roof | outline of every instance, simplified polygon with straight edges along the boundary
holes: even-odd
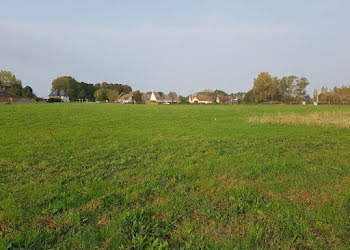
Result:
[[[0,91],[0,97],[16,97],[16,96],[10,93],[4,91]]]
[[[152,93],[153,93],[157,101],[157,102],[161,102],[164,101],[164,94],[161,92],[147,92],[149,93],[144,93],[142,96],[142,100],[145,102],[149,102],[152,95]]]
[[[142,95],[142,99],[145,103],[146,102],[150,101],[151,93],[145,93],[143,94]]]
[[[203,101],[212,102],[213,101],[212,97],[208,96],[200,95],[196,95],[198,96],[192,96],[192,100],[193,98],[197,98],[199,101]]]
[[[133,92],[130,92],[130,93],[123,95],[119,98],[118,97],[118,101],[124,101],[128,100],[133,97]]]
[[[161,92],[153,92],[158,102],[159,101],[164,101],[164,94]]]
[[[152,92],[144,93],[142,96],[143,101],[146,102],[150,101],[151,96],[152,94],[153,93],[158,103],[159,102],[179,102],[180,100],[176,92],[169,92],[169,94],[165,94],[162,92],[154,92],[156,91]]]
[[[49,95],[49,96],[53,96],[66,97],[68,96],[64,90],[52,90],[50,94]]]
[[[172,101],[180,101],[180,100],[176,92],[169,92],[168,97],[169,95],[169,99],[170,97]]]

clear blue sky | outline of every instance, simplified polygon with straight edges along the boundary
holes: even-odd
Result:
[[[249,0],[242,1],[206,0],[113,1],[103,0],[98,1],[82,0],[1,0],[0,5],[0,69],[13,71],[25,84],[31,85],[39,96],[46,96],[50,89],[52,79],[62,75],[70,75],[78,80],[92,83],[105,81],[126,83],[142,91],[157,90],[166,92],[174,89],[180,94],[187,94],[207,88],[212,89],[222,89],[229,92],[246,91],[250,89],[254,78],[259,72],[266,71],[278,76],[293,74],[306,77],[312,82],[308,92],[320,86],[350,85],[350,0]]]

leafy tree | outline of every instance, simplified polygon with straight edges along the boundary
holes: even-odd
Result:
[[[96,90],[94,94],[94,96],[97,101],[104,101],[108,99],[108,94],[109,90],[104,88],[103,88]]]
[[[213,90],[213,95],[214,93],[215,97],[220,96],[227,96],[228,95],[225,91],[221,90],[215,90],[214,92]]]
[[[84,89],[81,89],[78,96],[78,99],[84,99],[82,100],[86,99],[86,94]]]
[[[80,98],[78,98],[80,91],[79,84],[73,77],[67,76],[63,76],[55,79],[52,83],[52,89],[55,90],[64,90],[72,101],[76,101]]]
[[[254,81],[253,90],[252,88],[253,101],[257,103],[265,102],[274,100],[275,95],[276,97],[277,91],[277,77],[272,77],[269,73],[265,72],[261,72],[258,76]]]
[[[239,92],[231,94],[236,97],[237,97],[238,101],[238,103],[240,103],[244,102],[244,100],[246,93],[244,92]]]
[[[333,90],[330,90],[326,87],[322,87],[320,94],[317,89],[314,92],[314,100],[317,101],[317,99],[320,103],[324,103],[343,104],[349,104],[350,102],[350,86],[343,86],[341,87],[336,87],[335,86]]]
[[[80,91],[79,94],[79,99],[85,99],[92,100],[94,99],[94,95],[95,89],[93,84],[91,84],[83,82],[78,82]]]
[[[197,95],[208,96],[213,97],[213,92],[215,91],[207,89],[206,89],[201,91],[200,91],[195,94]]]
[[[227,96],[228,95],[225,91],[221,90],[216,90],[214,91],[213,91],[211,96],[212,96],[214,103],[216,103],[217,97]]]
[[[270,74],[266,72],[261,72],[258,76],[254,81],[253,89],[245,95],[244,100],[246,102],[253,102],[258,103],[272,101],[278,101],[287,103],[290,102],[299,101],[303,100],[306,95],[306,88],[309,84],[309,81],[304,77],[291,76],[283,77],[279,79],[270,75]]]
[[[227,94],[226,92],[221,90],[217,90],[213,91],[213,90],[206,89],[202,91],[195,93],[198,95],[208,96],[211,97],[214,103],[216,102],[217,97],[224,96],[228,95]]]
[[[318,91],[319,90],[315,89],[313,95],[313,100],[316,102],[318,102]]]
[[[117,84],[104,82],[102,83],[96,83],[95,85],[95,89],[106,88],[106,89],[117,90],[119,94],[120,93],[127,94],[131,92],[132,90],[132,88],[128,85],[121,84],[115,83]]]
[[[31,87],[29,86],[27,86],[23,88],[22,91],[22,97],[28,98],[32,98],[36,96],[33,94],[33,91]]]
[[[17,79],[16,76],[9,71],[0,71],[0,90],[4,90],[10,93],[21,97],[22,95],[22,84],[21,80]]]
[[[296,87],[293,94],[294,94],[295,97],[299,99],[304,97],[306,94],[306,88],[309,84],[309,82],[307,78],[303,77],[296,79]]]
[[[247,92],[244,96],[243,101],[246,103],[253,103],[254,101],[253,94],[253,90],[251,90]]]
[[[69,76],[63,76],[55,79],[52,83],[52,90],[64,90],[70,98],[70,100],[75,101],[79,99],[86,99],[91,100],[95,99],[94,94],[96,90],[103,89],[107,89],[115,91],[119,93],[127,94],[132,90],[129,85],[108,83],[107,82],[92,84],[87,83],[83,82],[78,82],[73,78]]]
[[[293,76],[284,77],[277,82],[277,92],[278,100],[284,102],[299,101],[303,99],[306,94],[306,88],[309,84],[308,80],[304,77],[300,77],[300,78],[296,76],[291,75]]]
[[[133,98],[136,103],[142,103],[142,95],[140,91],[138,90],[137,90],[133,92]]]
[[[180,95],[179,98],[181,104],[188,103],[188,98],[185,97]]]
[[[107,93],[107,98],[109,101],[110,102],[115,102],[118,98],[119,94],[117,90],[113,90],[109,89]]]

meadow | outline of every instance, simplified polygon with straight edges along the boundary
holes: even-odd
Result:
[[[70,103],[66,104],[22,104],[0,105],[0,249],[45,249],[49,248],[104,249],[182,248],[187,249],[210,248],[334,248],[350,249],[350,130],[348,125],[342,126],[343,122],[332,122],[338,119],[349,125],[350,106],[286,106],[163,105],[154,106],[142,105],[90,104]]]

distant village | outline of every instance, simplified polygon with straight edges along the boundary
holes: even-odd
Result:
[[[133,90],[129,85],[118,83],[109,83],[105,82],[92,84],[90,83],[80,82],[69,76],[62,76],[53,80],[51,84],[51,91],[48,96],[41,98],[36,96],[33,90],[30,86],[23,87],[22,81],[9,71],[0,71],[0,103],[33,102],[46,102],[50,103],[57,102],[83,102],[131,104],[226,104],[230,105],[241,104],[312,104],[316,105],[321,104],[350,104],[350,86],[335,87],[331,90],[324,86],[320,91],[315,89],[312,97],[305,91],[310,82],[304,77],[300,77],[292,75],[279,78],[271,75],[267,72],[262,72],[254,79],[252,89],[246,92],[239,92],[229,94],[222,90],[205,90],[186,96],[179,95],[175,92],[164,93],[157,91],[150,91],[142,94],[139,90]]]
[[[126,94],[121,94],[116,100],[111,102],[123,104],[132,104],[141,103],[146,104],[150,103],[159,104],[178,104],[182,103],[197,104],[214,104],[212,103],[221,104],[238,104],[238,98],[232,95],[225,95],[213,97],[208,95],[191,95],[181,100],[176,92],[170,92],[166,94],[162,92],[151,91],[153,92],[142,93],[140,101],[135,98],[133,90]],[[57,91],[52,91],[46,99],[48,101],[51,99],[59,100],[62,102],[70,102],[69,96],[65,92],[64,90],[55,90]],[[89,102],[89,100],[85,99],[79,99],[78,102]],[[103,102],[110,102],[108,99]],[[94,102],[101,103],[101,101],[96,101]]]

